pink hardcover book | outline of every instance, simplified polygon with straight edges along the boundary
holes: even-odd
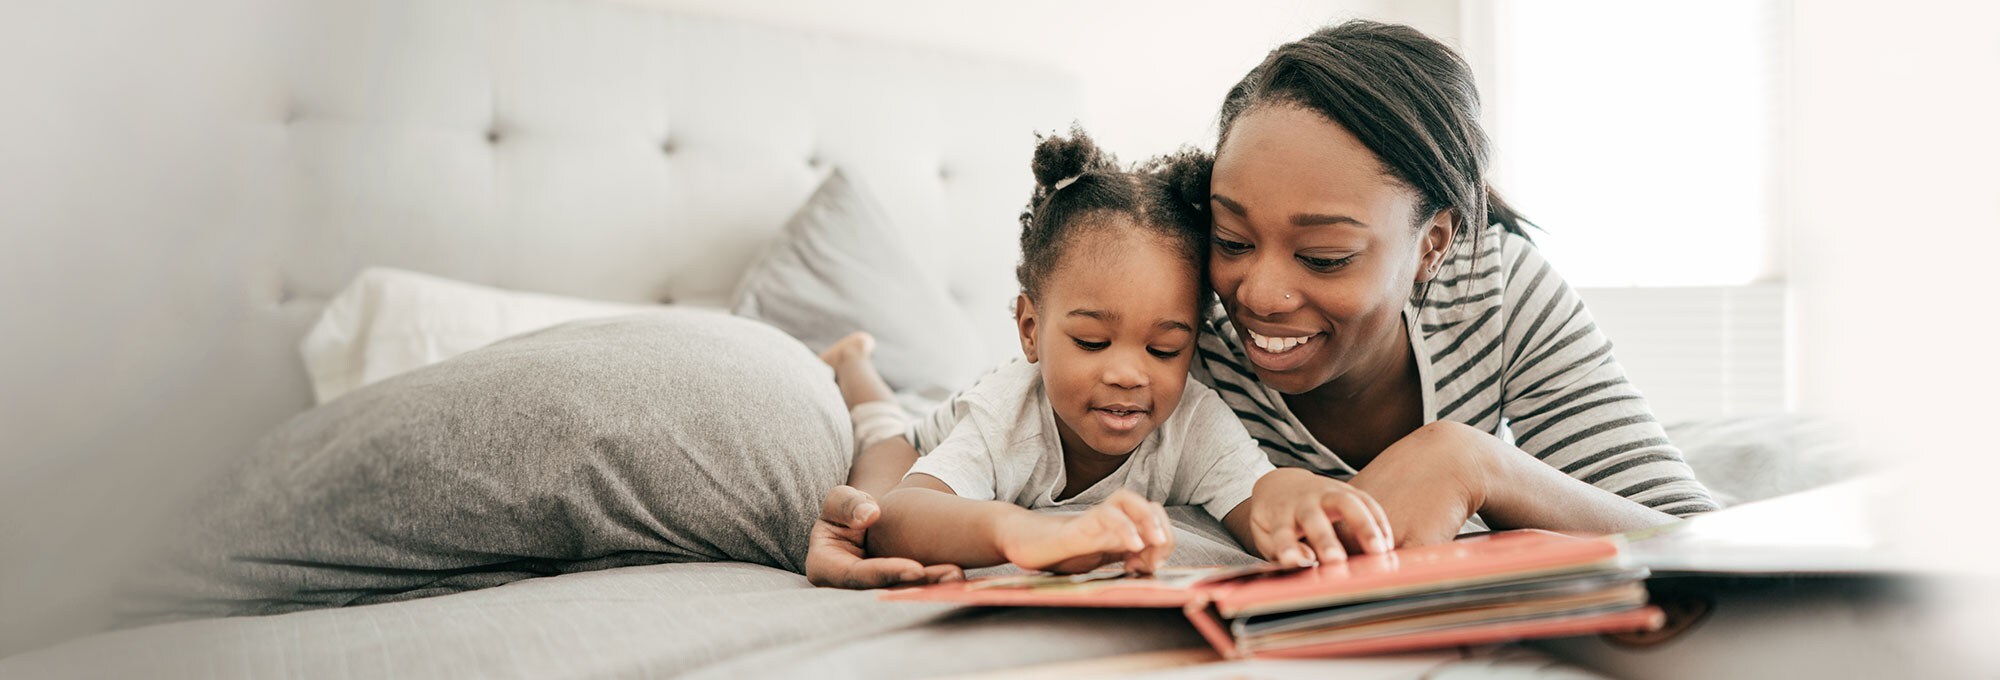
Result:
[[[1009,576],[885,591],[884,600],[955,602],[991,606],[1182,608],[1203,636],[1226,657],[1320,657],[1382,653],[1546,637],[1655,630],[1664,623],[1661,609],[1647,605],[1642,580],[1646,572],[1622,566],[1618,537],[1579,537],[1535,530],[1518,530],[1468,538],[1450,543],[1349,558],[1343,563],[1303,569],[1284,569],[1271,565],[1242,568],[1171,568],[1149,577],[1136,577],[1109,570],[1072,575]]]

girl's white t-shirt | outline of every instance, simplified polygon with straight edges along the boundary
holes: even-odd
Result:
[[[988,374],[972,387],[945,401],[927,418],[914,424],[907,436],[921,455],[908,474],[927,474],[945,483],[960,497],[978,500],[1001,500],[1031,509],[1097,504],[1122,487],[1164,505],[1198,505],[1219,520],[1249,497],[1258,478],[1275,469],[1232,410],[1208,387],[1189,379],[1179,404],[1114,473],[1071,498],[1056,499],[1067,484],[1055,416],[1036,365],[1017,358]]]

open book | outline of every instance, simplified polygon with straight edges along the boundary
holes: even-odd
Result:
[[[1661,609],[1648,605],[1643,570],[1624,567],[1618,537],[1576,537],[1536,530],[1518,530],[1463,539],[1451,543],[1351,557],[1344,563],[1299,569],[1268,566],[1236,568],[1173,568],[1142,578],[1107,569],[1084,574],[1011,576],[884,591],[886,600],[942,601],[994,606],[1182,608],[1203,636],[1226,657],[1316,657],[1379,653],[1573,635],[1654,630],[1665,622]]]

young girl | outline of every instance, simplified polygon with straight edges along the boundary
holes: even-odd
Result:
[[[1343,549],[1383,552],[1391,535],[1379,507],[1346,484],[1299,469],[1275,470],[1234,414],[1211,390],[1187,380],[1205,291],[1206,225],[1194,208],[1174,198],[1175,164],[1162,161],[1124,172],[1077,128],[1070,137],[1043,138],[1032,160],[1037,187],[1023,216],[1016,319],[1024,357],[1002,365],[903,435],[891,395],[868,359],[873,340],[861,333],[843,340],[823,356],[834,367],[863,445],[855,474],[886,459],[918,457],[898,486],[880,500],[881,518],[867,535],[868,553],[971,568],[1011,563],[1024,568],[1071,572],[1122,561],[1131,572],[1154,572],[1172,550],[1172,529],[1161,504],[1199,505],[1266,559],[1294,565],[1345,558]],[[1081,514],[1042,514],[1031,509],[1088,505]]]

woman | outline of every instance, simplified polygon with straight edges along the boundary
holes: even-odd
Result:
[[[1716,508],[1615,362],[1580,299],[1540,257],[1512,212],[1486,184],[1487,149],[1469,66],[1448,48],[1405,26],[1352,21],[1280,47],[1227,93],[1216,154],[1181,159],[1212,169],[1207,182],[1191,181],[1183,196],[1212,214],[1209,272],[1218,297],[1203,335],[1194,377],[1220,392],[1274,462],[1344,479],[1379,502],[1399,546],[1449,541],[1475,513],[1493,527],[1617,533]],[[808,575],[816,584],[867,587],[954,577],[955,568],[862,557],[861,538],[878,513],[870,495],[887,490],[910,464],[907,460],[870,460],[864,452],[846,486],[829,494],[808,560]]]

